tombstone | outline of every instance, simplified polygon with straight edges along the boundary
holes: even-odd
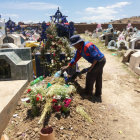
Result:
[[[127,32],[134,32],[134,29],[132,25],[130,24],[132,23],[129,23],[126,28]]]
[[[106,38],[105,34],[103,34],[99,36],[99,40],[103,42],[104,40],[105,42],[105,36]]]
[[[98,32],[102,32],[102,28],[101,24],[98,24],[96,30],[96,34]]]
[[[0,52],[0,64],[4,64],[2,65],[0,65],[0,80],[26,80],[31,81],[33,77],[33,70],[31,58],[31,50],[28,48],[24,48],[26,49],[1,49]]]
[[[124,33],[121,33],[118,38],[118,41],[123,40],[125,40],[125,38],[123,34]]]
[[[6,36],[7,35],[3,35],[0,39],[0,45],[7,43],[12,43],[18,46],[19,48],[21,45],[21,39],[20,35],[16,34],[9,34]]]
[[[125,40],[121,40],[117,42],[117,48],[121,50],[124,49],[126,50],[127,49],[128,51],[129,47],[128,42],[125,41]]]
[[[130,60],[131,53],[132,55],[134,52],[134,50],[130,49],[128,50],[127,50],[123,57],[122,62],[125,63],[127,62],[127,64]]]
[[[131,55],[130,60],[129,67],[136,73],[140,75],[140,51],[139,51],[135,53],[134,53]]]
[[[130,48],[134,50],[137,49],[135,50],[140,50],[140,37],[136,38],[133,38],[130,42]]]
[[[105,46],[108,46],[108,44],[111,40],[115,40],[113,34],[112,33],[108,33],[106,34],[105,35]]]
[[[116,41],[112,40],[108,43],[108,49],[115,50],[119,49],[117,47]]]

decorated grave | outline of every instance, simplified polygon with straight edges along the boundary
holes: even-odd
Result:
[[[58,36],[57,32],[57,28],[55,23],[54,25],[53,21],[47,29],[46,32],[47,37],[47,41],[43,42],[41,45],[41,52],[35,54],[36,68],[37,76],[46,75],[44,76],[49,76],[53,73],[55,73],[58,69],[59,71],[61,67],[68,64],[68,63],[71,59],[73,57],[73,53],[67,38],[62,37],[64,38]]]
[[[23,95],[21,100],[23,105],[24,103],[28,106],[28,110],[26,110],[27,117],[32,118],[39,116],[39,117],[38,121],[34,120],[36,124],[38,124],[37,130],[36,131],[40,132],[40,127],[44,128],[43,130],[41,130],[42,133],[45,128],[46,132],[45,126],[46,128],[49,125],[45,122],[49,119],[53,113],[61,115],[65,117],[69,116],[70,114],[70,107],[73,99],[73,95],[77,92],[75,86],[70,83],[67,83],[67,73],[62,73],[62,76],[60,70],[59,74],[57,71],[59,71],[61,67],[66,66],[69,62],[70,60],[73,56],[73,50],[70,46],[68,39],[66,38],[59,37],[57,34],[56,28],[56,24],[52,22],[46,30],[47,40],[40,44],[40,55],[37,56],[38,61],[40,61],[40,63],[43,67],[42,68],[42,73],[41,73],[43,76],[38,75],[38,78],[31,82],[26,92],[27,93]],[[77,113],[81,114],[85,119],[91,123],[92,123],[92,120],[84,110],[82,107],[79,107],[76,109]],[[74,71],[75,73],[75,68],[74,70],[67,71],[70,76]],[[28,135],[30,139],[33,136],[29,135]],[[45,76],[50,76],[48,77],[44,79]],[[55,75],[53,73],[57,72]],[[17,117],[17,115],[14,116]]]

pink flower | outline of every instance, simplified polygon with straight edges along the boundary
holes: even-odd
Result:
[[[65,98],[64,103],[69,103],[70,104],[71,103],[71,99],[66,99]]]
[[[67,107],[70,105],[71,101],[71,99],[65,99],[64,102],[65,103],[64,106]]]

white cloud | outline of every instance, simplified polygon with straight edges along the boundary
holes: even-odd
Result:
[[[110,6],[107,6],[107,8],[121,8],[125,6],[130,4],[130,2],[119,2],[115,4]]]
[[[2,17],[6,17],[7,18],[8,17],[19,18],[19,15],[15,14],[10,14],[6,13],[8,14],[2,14],[1,13]]]
[[[84,12],[81,12],[82,17],[81,20],[84,21],[86,20],[86,22],[92,21],[93,22],[104,22],[106,21],[118,19],[119,18],[115,16],[120,13],[122,10],[122,8],[132,3],[128,2],[118,2],[118,3],[111,5],[110,5],[103,7],[102,6],[94,8],[95,7],[89,7],[84,10]],[[80,12],[76,11],[78,12],[75,13],[80,14]]]
[[[42,2],[22,2],[18,3],[20,2],[14,3],[12,2],[6,3],[7,2],[3,3],[4,4],[0,6],[0,8],[16,9],[25,10],[44,10],[57,9],[59,6],[55,4],[48,3]]]

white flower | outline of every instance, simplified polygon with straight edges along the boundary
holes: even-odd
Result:
[[[58,95],[57,94],[56,99],[61,99],[61,97],[62,96]]]

